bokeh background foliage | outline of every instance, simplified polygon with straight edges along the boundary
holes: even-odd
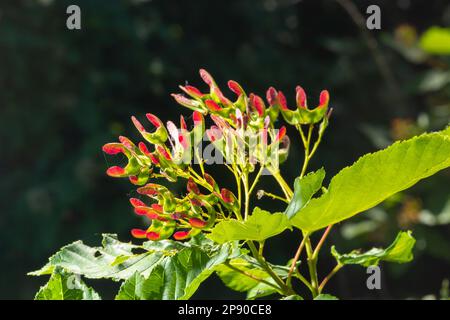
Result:
[[[363,154],[385,146],[393,141],[426,131],[443,128],[450,118],[450,62],[448,45],[450,14],[449,1],[329,1],[295,0],[231,1],[93,0],[87,1],[18,0],[0,2],[0,174],[0,298],[31,298],[45,279],[26,277],[25,273],[43,265],[48,257],[64,244],[80,239],[89,244],[98,244],[101,232],[115,232],[123,240],[131,240],[129,229],[139,223],[126,201],[134,190],[128,182],[113,180],[104,175],[108,162],[101,152],[101,146],[121,134],[137,139],[138,135],[129,120],[130,116],[153,112],[166,121],[190,114],[175,104],[169,94],[186,81],[194,85],[201,85],[197,70],[202,67],[210,71],[223,87],[229,78],[239,81],[247,90],[263,95],[267,87],[274,85],[285,92],[292,102],[295,84],[300,84],[308,90],[311,105],[323,88],[329,89],[334,110],[331,125],[311,168],[326,167],[328,178]],[[379,207],[339,227],[332,236],[340,250],[390,243],[398,227],[412,228],[418,241],[413,262],[406,265],[383,266],[382,291],[368,291],[365,285],[366,272],[358,267],[344,269],[330,284],[330,292],[344,298],[419,298],[429,294],[439,295],[443,280],[450,277],[450,175],[448,170],[421,183],[408,192],[397,195]],[[282,239],[268,242],[269,259],[282,264],[294,253],[298,240],[295,233],[286,232]],[[358,26],[358,12],[365,16],[365,9],[375,2],[382,9],[382,30],[369,31]],[[226,289],[217,278],[210,278],[194,298],[241,297]],[[298,174],[302,151],[296,140],[291,147],[290,159],[283,170],[291,183]],[[66,30],[66,7],[77,3],[82,9],[82,31]],[[220,182],[229,179],[223,170],[210,168]],[[113,298],[114,284],[100,284],[107,293],[104,298]],[[322,259],[319,269],[326,273],[332,265],[331,260]],[[260,205],[274,211],[281,209],[278,204],[261,201]],[[273,187],[270,178],[265,178],[266,189]]]

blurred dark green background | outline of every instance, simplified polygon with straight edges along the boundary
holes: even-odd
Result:
[[[129,229],[140,224],[127,202],[134,189],[128,182],[108,178],[104,173],[110,161],[101,153],[101,146],[123,134],[135,140],[138,136],[129,116],[153,112],[164,121],[191,114],[175,103],[168,94],[179,91],[176,86],[187,82],[204,89],[197,70],[203,67],[210,71],[226,92],[226,80],[236,79],[245,89],[263,95],[271,84],[284,91],[292,105],[295,85],[300,84],[307,90],[311,106],[317,101],[320,90],[329,89],[334,110],[331,124],[311,169],[326,167],[328,178],[363,154],[384,147],[394,140],[445,127],[450,116],[450,40],[443,34],[424,43],[420,36],[432,26],[449,27],[450,7],[448,1],[391,0],[381,1],[303,1],[289,0],[237,1],[87,0],[83,1],[18,0],[1,2],[0,7],[0,248],[0,299],[30,299],[47,279],[27,277],[26,273],[40,267],[62,246],[78,239],[98,246],[101,232],[118,233],[121,240],[130,241]],[[383,265],[382,290],[368,291],[365,268],[348,266],[330,283],[329,292],[344,298],[419,298],[432,294],[438,298],[444,278],[450,278],[450,174],[446,170],[334,230],[331,238],[341,251],[391,243],[398,229],[412,228],[417,239],[414,262],[404,265]],[[285,263],[294,253],[299,240],[298,234],[286,232],[283,237],[266,244],[272,262]],[[213,277],[202,285],[195,298],[239,298]],[[295,132],[291,132],[293,142],[289,160],[282,171],[290,182],[298,175],[302,154]],[[361,15],[365,19],[367,6],[375,3],[381,7],[381,30],[370,31],[358,24]],[[80,5],[82,14],[82,30],[69,31],[66,27],[66,7],[71,4]],[[106,298],[113,298],[117,284],[87,281]],[[332,266],[332,259],[324,255],[319,266],[322,277]],[[221,167],[209,169],[219,181],[227,181],[226,172]],[[282,210],[278,203],[263,202],[269,210]],[[274,184],[270,178],[264,178],[265,188],[272,188]]]

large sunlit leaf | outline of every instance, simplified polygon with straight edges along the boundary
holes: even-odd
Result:
[[[411,261],[413,258],[412,250],[415,244],[415,240],[410,231],[405,232],[400,232],[392,244],[387,249],[375,248],[363,253],[356,251],[346,254],[339,254],[336,250],[334,246],[330,249],[332,254],[340,264],[346,265],[347,264],[358,264],[366,267],[376,265],[381,261],[385,261],[399,263],[405,263]]]
[[[426,134],[401,142],[397,142],[385,149],[362,157],[352,165],[342,170],[332,178],[327,192],[320,197],[313,199],[291,219],[293,225],[305,231],[311,232],[352,217],[356,214],[371,208],[396,193],[410,187],[422,179],[428,177],[441,170],[450,166],[450,127],[441,132]]]
[[[218,243],[223,243],[236,240],[252,240],[261,241],[279,234],[289,227],[290,229],[290,224],[288,219],[284,213],[277,213],[271,214],[270,212],[259,209],[261,208],[256,207],[250,217],[245,221],[231,220],[219,222],[208,236],[212,240]]]
[[[289,219],[293,217],[297,212],[305,206],[316,192],[321,188],[323,180],[325,176],[325,170],[322,168],[314,172],[312,172],[301,178],[299,177],[295,179],[294,186],[294,194],[292,199],[285,211],[285,213]]]
[[[84,284],[79,277],[65,271],[61,268],[55,268],[55,269],[46,285],[40,288],[34,299],[37,300],[100,300],[100,296],[91,288]]]
[[[49,262],[42,269],[30,273],[30,275],[38,275],[51,274],[55,266],[61,267],[70,272],[83,275],[88,278],[111,278],[115,280],[126,279],[130,277],[136,272],[142,273],[144,276],[150,273],[152,268],[166,255],[172,250],[180,249],[182,245],[168,240],[152,244],[151,250],[144,250],[141,246],[120,242],[115,234],[103,234],[102,247],[93,247],[86,245],[81,241],[77,241],[61,248],[58,252],[49,258]]]

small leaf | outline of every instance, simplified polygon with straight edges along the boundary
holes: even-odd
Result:
[[[291,219],[293,225],[305,231],[312,232],[349,218],[363,211],[370,209],[394,194],[410,187],[422,179],[430,176],[437,172],[450,166],[450,129],[448,128],[444,131],[421,135],[405,141],[397,142],[385,149],[362,157],[351,166],[343,169],[332,179],[327,192],[320,197],[313,199]]]
[[[313,299],[315,300],[339,300],[338,298],[332,295],[328,294],[320,294]]]
[[[420,37],[419,44],[422,49],[428,53],[432,54],[449,55],[450,53],[450,28],[431,27]]]
[[[400,263],[405,263],[411,261],[413,258],[412,250],[416,241],[411,234],[411,230],[406,232],[399,232],[399,233],[393,243],[387,249],[374,248],[364,253],[359,253],[357,250],[347,254],[339,254],[336,250],[334,246],[330,249],[332,254],[340,264],[346,265],[347,264],[358,264],[366,267],[374,265],[378,265],[379,261],[384,261]]]
[[[35,297],[35,300],[100,300],[100,296],[91,288],[82,282],[79,278],[72,274],[65,271],[61,268],[56,268],[53,272],[49,280],[45,286],[41,287]]]
[[[110,278],[114,280],[126,280],[123,284],[125,291],[119,297],[124,299],[131,296],[129,292],[133,286],[139,286],[142,281],[156,281],[154,278],[161,267],[164,271],[163,278],[163,287],[160,291],[149,293],[138,288],[134,289],[137,298],[158,297],[154,299],[187,299],[192,296],[201,283],[205,280],[215,271],[215,267],[229,259],[233,259],[239,255],[240,251],[233,242],[222,245],[218,245],[200,234],[186,242],[179,242],[171,240],[153,241],[148,241],[139,246],[120,242],[115,235],[105,234],[102,247],[90,247],[79,241],[64,247],[57,253],[50,258],[48,264],[41,269],[29,275],[46,275],[59,268],[63,268],[74,274],[83,275],[88,278]],[[133,253],[134,249],[138,249],[144,253]]]
[[[261,241],[279,234],[288,228],[290,228],[290,224],[287,216],[283,213],[276,213],[272,214],[257,207],[256,206],[251,216],[245,221],[231,220],[219,222],[208,236],[212,240],[218,243],[223,243],[235,240],[252,240]]]
[[[325,176],[325,170],[322,168],[317,171],[312,172],[301,178],[296,178],[294,184],[294,195],[291,201],[285,211],[285,213],[289,219],[293,217],[297,212],[305,206],[316,192],[321,188],[323,180]]]

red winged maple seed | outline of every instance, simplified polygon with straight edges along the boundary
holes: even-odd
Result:
[[[319,104],[318,108],[323,108],[328,106],[329,100],[329,92],[327,90],[323,90],[320,95],[319,102]]]
[[[200,195],[201,193],[198,186],[193,180],[192,178],[189,178],[187,184],[187,188],[188,192],[191,192],[197,195]]]
[[[146,131],[146,130],[143,126],[137,119],[135,116],[132,116],[131,119],[133,123],[137,129],[139,131],[145,133]]]
[[[171,156],[163,146],[159,145],[157,145],[156,148],[157,152],[162,155],[165,159],[170,161],[171,160]]]
[[[198,199],[193,198],[191,199],[190,200],[191,204],[195,206],[203,206],[203,205],[202,201]]]
[[[301,86],[297,86],[296,89],[296,97],[297,107],[302,108],[306,108],[307,106],[307,101],[306,94],[304,90]]]
[[[178,136],[178,140],[181,145],[185,151],[189,146],[189,141],[187,137],[181,133]]]
[[[117,166],[113,166],[109,168],[108,168],[106,172],[107,174],[108,175],[112,177],[119,177],[125,174],[125,169],[121,167]]]
[[[201,107],[201,103],[198,101],[192,99],[188,99],[188,98],[181,94],[171,94],[171,96],[175,99],[177,103],[184,106],[195,110],[196,109],[200,109]]]
[[[135,207],[146,206],[144,202],[142,200],[135,198],[130,198],[129,200],[132,206]]]
[[[257,112],[260,117],[262,117],[264,114],[265,108],[263,100],[258,96],[252,93],[249,97],[250,104]]]
[[[215,187],[216,183],[214,179],[213,180],[212,176],[207,173],[206,174],[205,172],[204,177],[206,181],[211,187]]]
[[[136,176],[129,176],[129,179],[131,183],[137,185],[139,181],[139,178]]]
[[[105,154],[114,155],[123,152],[123,146],[119,145],[121,144],[111,143],[107,143],[109,144],[105,144],[102,148],[103,152],[107,153]]]
[[[157,128],[161,127],[163,124],[161,120],[157,117],[154,115],[150,113],[147,113],[146,116],[149,121]]]
[[[132,229],[131,232],[132,236],[139,239],[143,239],[147,237],[146,236],[147,232],[145,230],[139,229]]]
[[[123,145],[124,146],[128,149],[132,150],[134,149],[134,145],[131,141],[131,140],[126,137],[122,136],[119,136],[119,140]]]
[[[280,105],[281,109],[287,110],[288,109],[286,99],[284,95],[281,91],[278,91],[277,98],[278,101]]]
[[[277,135],[275,140],[277,141],[281,141],[282,139],[286,134],[286,128],[287,127],[283,126],[278,130]]]
[[[158,204],[155,203],[151,205],[151,208],[157,212],[159,213],[163,213],[164,211],[162,206]]]
[[[227,105],[231,104],[231,102],[225,97],[221,91],[217,86],[214,80],[210,74],[205,70],[200,68],[199,72],[201,77],[206,84],[210,87],[211,93],[214,93],[219,99],[222,104]]]
[[[140,142],[139,142],[138,146],[141,152],[147,156],[150,156],[151,153],[150,152],[145,144],[146,143]]]
[[[142,216],[146,216],[150,219],[155,220],[162,220],[160,219],[166,220],[159,216],[159,214],[154,212],[151,208],[145,207],[136,207],[134,210],[134,212],[138,215]]]
[[[183,116],[181,114],[180,117],[180,128],[184,130],[187,130],[187,125]]]
[[[187,231],[178,231],[173,234],[173,238],[176,240],[184,240],[188,238],[189,237],[189,233],[191,232]]]
[[[144,186],[137,189],[137,191],[139,194],[152,196],[160,194],[158,190],[154,188],[152,184],[148,184]]]
[[[214,84],[214,81],[211,75],[204,69],[200,69],[199,72],[201,77],[206,84],[210,86]]]
[[[206,105],[210,111],[220,111],[222,108],[214,101],[210,99],[206,100],[205,103]]]
[[[160,234],[156,232],[150,232],[146,233],[146,235],[147,239],[155,241],[159,239],[160,238]]]
[[[202,125],[204,121],[203,115],[199,112],[198,111],[194,111],[193,114],[193,119],[194,125],[195,127],[199,125]]]
[[[184,92],[192,97],[196,98],[200,98],[204,95],[200,92],[200,90],[195,87],[190,85],[185,85],[187,86],[179,86]]]
[[[149,156],[151,160],[154,165],[159,165],[160,163],[159,159],[158,158],[158,157],[151,153],[147,155]]]
[[[147,208],[143,206],[138,206],[140,207],[135,207],[134,212],[138,215],[143,216],[148,214],[148,212]]]
[[[233,199],[231,191],[227,189],[223,188],[221,190],[221,197],[224,202],[228,203],[232,203],[233,201]]]
[[[233,92],[238,96],[244,94],[244,90],[242,88],[237,82],[233,80],[229,80],[227,84],[228,84],[229,89]]]
[[[210,129],[206,130],[206,135],[207,133],[208,139],[212,142],[213,142],[220,139],[222,137],[222,133],[220,129],[216,126],[212,125]]]
[[[178,134],[178,130],[176,126],[172,121],[168,121],[166,126],[168,131],[173,139],[176,140],[177,140]]]
[[[270,105],[274,105],[276,102],[277,96],[278,94],[275,88],[273,87],[271,87],[267,90],[266,95],[266,99]]]
[[[204,228],[207,224],[207,222],[202,220],[194,217],[189,219],[189,223],[192,227],[197,228]]]

